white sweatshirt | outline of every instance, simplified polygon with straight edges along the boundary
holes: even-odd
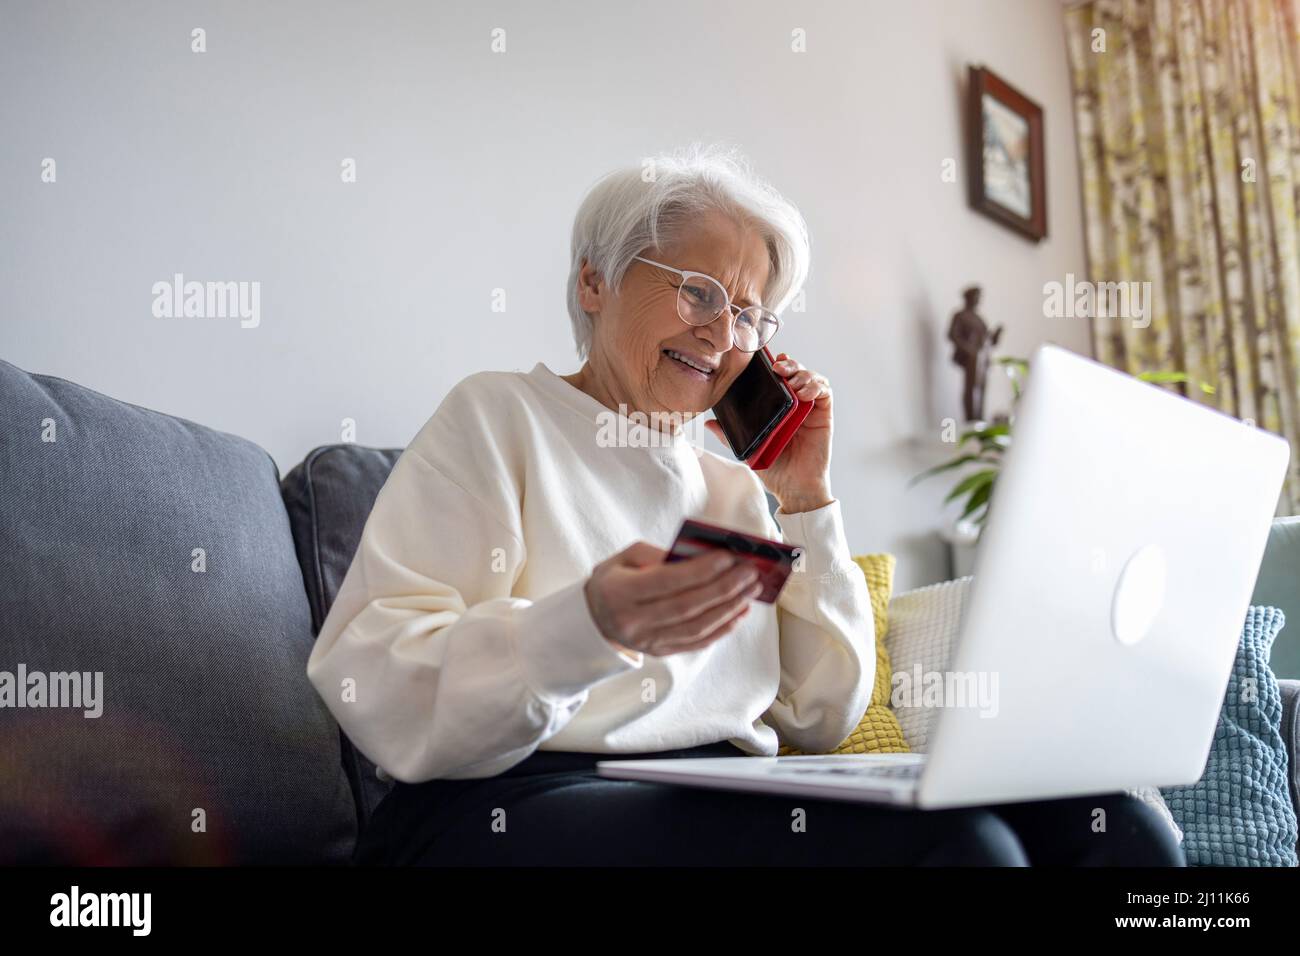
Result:
[[[750,754],[774,755],[782,742],[810,752],[832,750],[854,730],[868,705],[875,669],[874,629],[865,577],[850,557],[838,501],[807,513],[770,516],[762,483],[748,466],[696,447],[682,430],[673,437],[612,411],[538,362],[531,372],[477,372],[455,385],[397,462],[366,523],[359,548],[309,657],[307,675],[356,747],[401,782],[493,776],[520,762],[536,749],[615,754],[685,748],[726,740]],[[686,516],[803,546],[803,568],[791,574],[775,606],[755,601],[737,629],[702,650],[659,657],[616,650],[593,624],[583,587],[595,565],[640,539],[667,550]]]

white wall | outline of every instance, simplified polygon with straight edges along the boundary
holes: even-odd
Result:
[[[312,446],[338,440],[341,419],[355,418],[361,444],[403,446],[458,379],[480,368],[528,369],[540,359],[562,374],[577,368],[563,300],[571,217],[586,188],[609,168],[697,138],[739,142],[761,172],[803,208],[815,249],[805,314],[790,314],[780,346],[829,376],[837,392],[833,488],[844,503],[853,549],[897,553],[899,590],[946,577],[946,552],[936,536],[945,481],[904,489],[907,477],[938,460],[940,419],[960,415],[959,378],[943,335],[966,283],[983,284],[985,316],[1007,324],[1005,351],[1021,355],[1046,338],[1089,353],[1083,322],[1042,318],[1042,283],[1083,271],[1083,245],[1061,7],[1055,0],[914,0],[906,2],[419,3],[24,3],[2,0],[0,21],[0,358],[256,440],[288,471]],[[1045,107],[1051,239],[1036,246],[967,208],[964,184],[940,181],[943,158],[963,159],[960,88],[969,62],[984,62]],[[151,313],[153,283],[180,271],[189,279],[261,282],[261,325],[244,330],[236,319],[156,319]],[[357,158],[359,182],[340,183],[341,158]],[[491,28],[506,28],[507,53],[489,52]],[[207,30],[207,53],[190,52],[191,28]],[[57,183],[40,182],[42,158],[57,160]],[[807,30],[807,53],[790,52],[792,29]],[[507,312],[490,311],[493,288],[507,289]],[[1005,388],[992,393],[990,411],[1004,404]]]

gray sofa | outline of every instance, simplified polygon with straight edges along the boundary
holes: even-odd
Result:
[[[31,374],[0,360],[0,673],[23,674],[26,706],[0,706],[0,864],[345,864],[389,782],[345,738],[305,677],[305,664],[313,639],[348,566],[367,515],[399,452],[338,444],[315,450],[282,480],[270,456],[247,440],[113,399],[59,378]],[[1292,797],[1296,799],[1299,681],[1286,681],[1284,735],[1290,748]]]

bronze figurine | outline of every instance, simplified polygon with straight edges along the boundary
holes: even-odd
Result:
[[[965,307],[953,315],[948,336],[954,347],[952,360],[963,370],[965,380],[963,396],[964,413],[967,421],[982,421],[990,355],[993,346],[997,344],[1003,329],[1000,325],[990,333],[988,326],[976,311],[982,293],[979,286],[971,286],[964,290]]]

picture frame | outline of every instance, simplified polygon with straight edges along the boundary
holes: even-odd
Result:
[[[967,98],[967,131],[970,206],[1037,243],[1047,237],[1048,231],[1044,150],[1044,117],[1042,107],[991,71],[973,64],[969,68]]]

